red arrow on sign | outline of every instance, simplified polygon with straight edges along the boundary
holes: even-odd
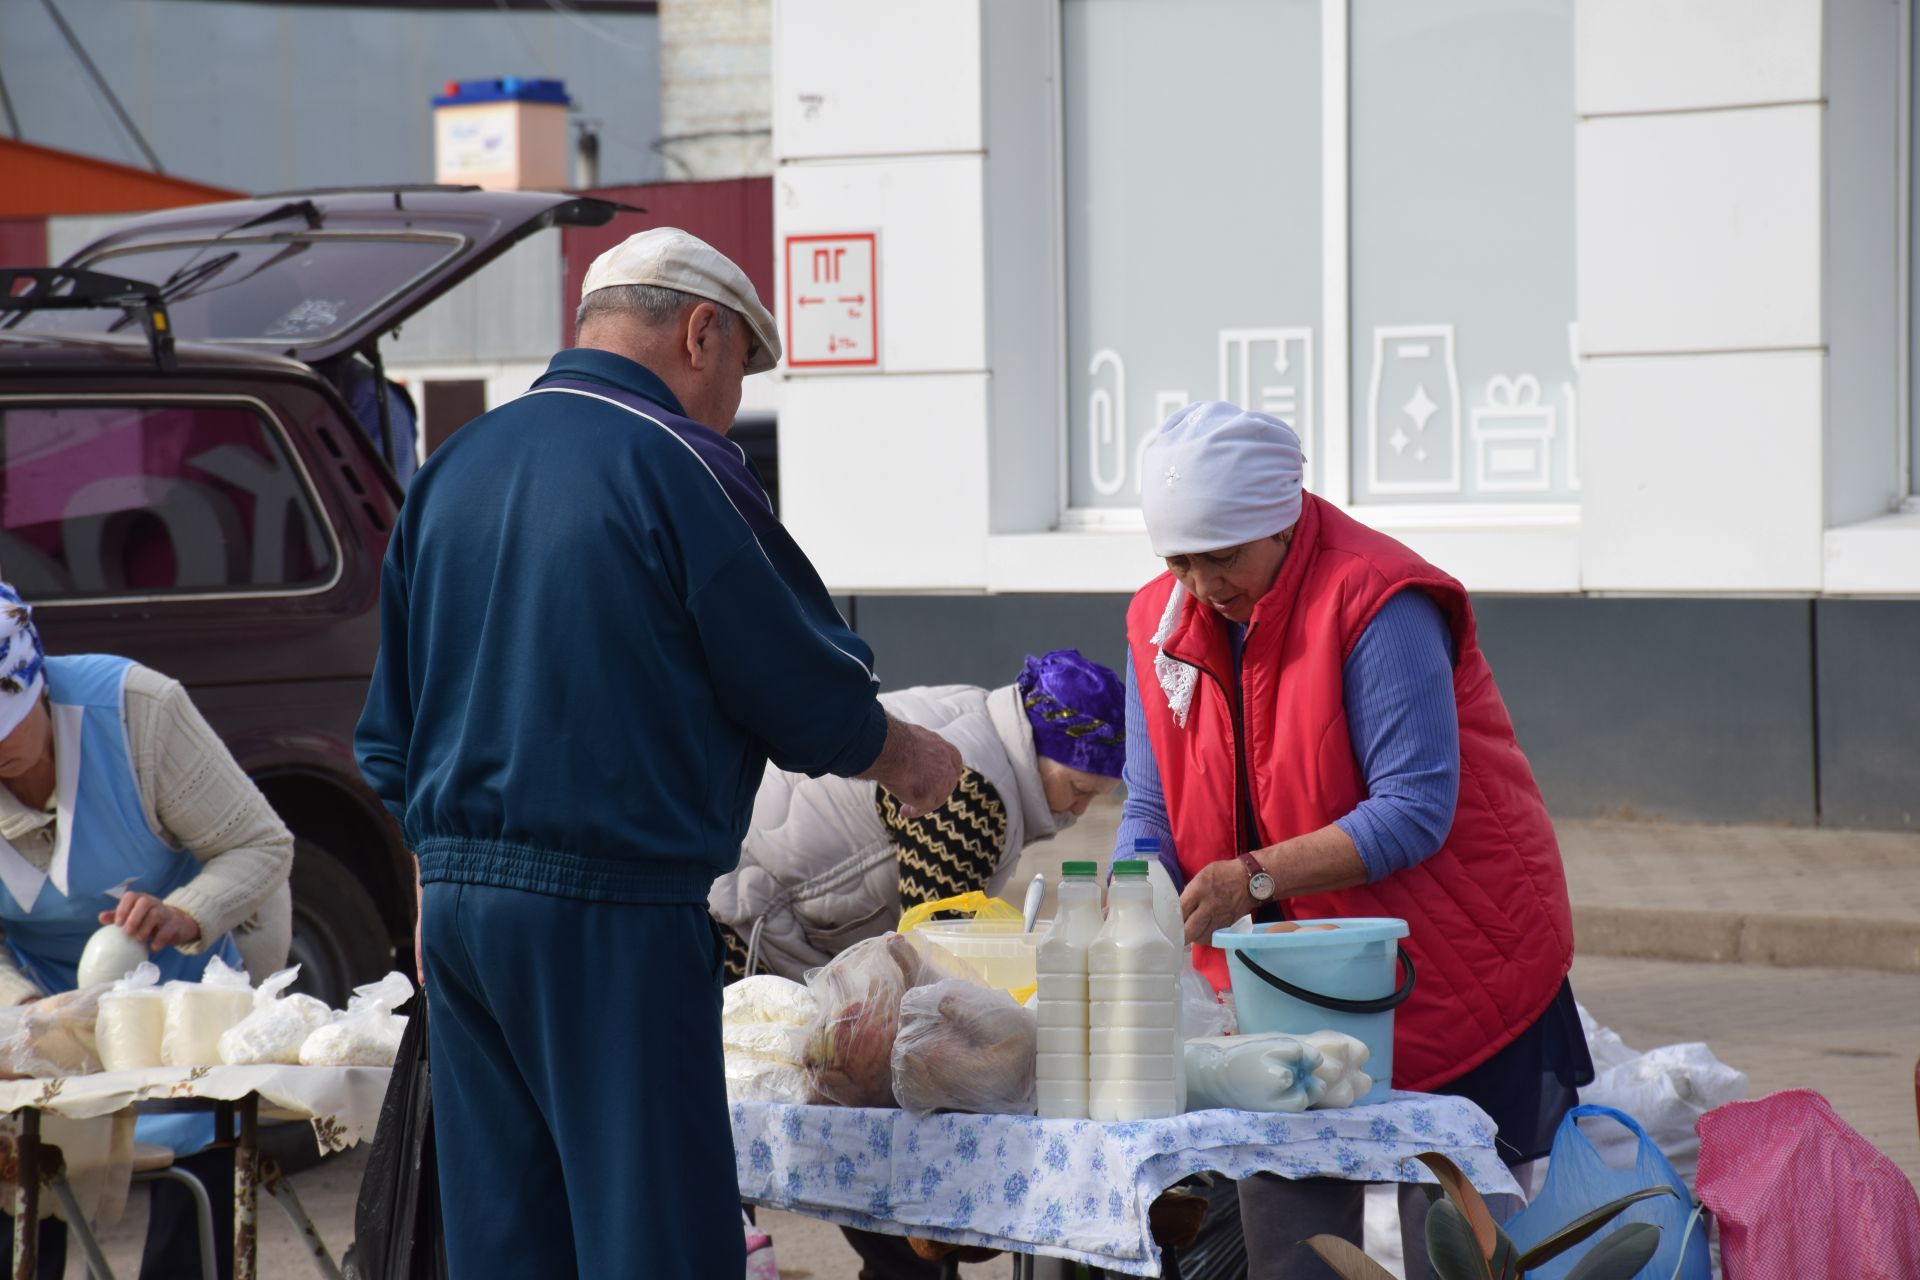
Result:
[[[844,304],[863,305],[865,300],[864,295],[858,295],[851,297],[838,297],[837,302]]]
[[[817,298],[803,297],[796,298],[797,305],[803,306],[823,304],[826,300],[824,297]]]

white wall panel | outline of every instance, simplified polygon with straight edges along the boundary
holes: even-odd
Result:
[[[1578,280],[1581,346],[1587,354],[1775,348],[1821,344],[1821,110],[1807,106],[1584,121],[1577,129]]]
[[[839,156],[981,150],[981,19],[977,0],[775,0],[773,23],[774,149],[776,161]]]
[[[986,417],[987,377],[975,376],[797,378],[788,383],[780,424],[782,518],[832,590],[838,591],[980,589],[985,586],[988,521]]]
[[[1581,462],[1584,491],[1582,518],[1582,586],[1591,591],[1819,591],[1823,550],[1821,464],[1824,358],[1815,352],[1597,359],[1584,363]]]
[[[1821,0],[1576,0],[1576,106],[1581,115],[1692,109],[1815,99],[1821,94]],[[1873,3],[1869,0],[1834,0],[1838,3]]]
[[[879,371],[890,373],[985,370],[985,270],[981,158],[975,155],[782,165],[775,173],[776,300],[785,335],[785,240],[794,234],[877,231],[879,348]]]

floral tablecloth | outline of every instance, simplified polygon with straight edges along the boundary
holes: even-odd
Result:
[[[1130,1275],[1159,1275],[1161,1265],[1146,1222],[1148,1208],[1164,1189],[1204,1169],[1237,1178],[1262,1170],[1296,1178],[1327,1176],[1367,1182],[1434,1181],[1415,1155],[1434,1149],[1452,1158],[1483,1193],[1520,1193],[1494,1150],[1494,1126],[1482,1110],[1462,1098],[1396,1092],[1388,1102],[1345,1110],[1273,1115],[1213,1109],[1155,1121],[1120,1124],[947,1113],[919,1119],[902,1111],[739,1103],[730,1108],[741,1198],[862,1229],[1062,1257]]]

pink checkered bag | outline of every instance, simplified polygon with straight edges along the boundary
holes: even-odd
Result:
[[[1850,1280],[1913,1280],[1920,1275],[1920,1196],[1893,1162],[1837,1116],[1825,1098],[1810,1090],[1787,1090],[1756,1100],[1730,1103],[1702,1116],[1696,1126],[1701,1142],[1696,1194],[1718,1221],[1725,1280],[1802,1280],[1806,1276],[1846,1277]]]

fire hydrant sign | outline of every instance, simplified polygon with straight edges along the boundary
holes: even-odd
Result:
[[[875,367],[879,364],[877,306],[877,249],[875,233],[793,234],[785,238],[786,320],[786,357],[789,368]]]

